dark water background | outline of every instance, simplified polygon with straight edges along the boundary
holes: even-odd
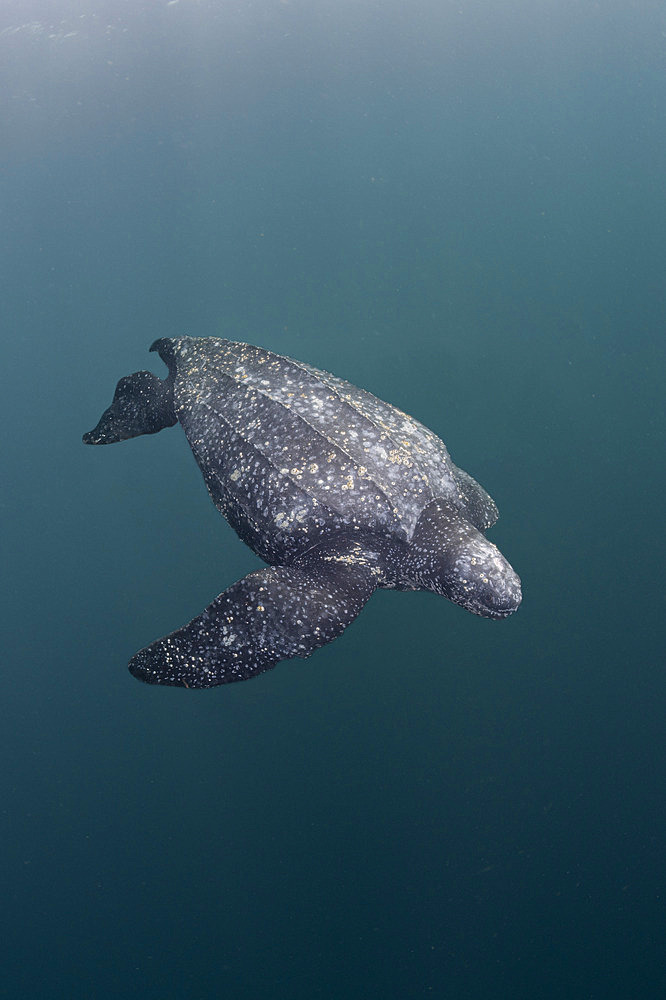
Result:
[[[666,9],[662,3],[457,0],[64,3],[4,2],[0,10],[3,452],[2,996],[132,998],[656,998],[666,991],[665,938],[664,389],[666,226]],[[403,407],[444,437],[456,461],[488,487],[503,513],[491,535],[524,578],[524,606],[506,623],[484,622],[431,595],[378,593],[346,635],[305,662],[285,663],[254,681],[206,692],[150,688],[134,681],[124,667],[133,651],[187,620],[257,561],[216,514],[179,429],[102,450],[80,445],[123,374],[161,362],[145,352],[154,338],[186,333],[248,340],[324,367]]]

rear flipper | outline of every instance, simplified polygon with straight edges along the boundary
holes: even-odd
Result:
[[[147,683],[196,688],[205,688],[246,679],[269,669],[281,660],[296,657],[306,658],[315,650],[336,638],[357,616],[375,588],[375,572],[360,545],[327,543],[290,566],[270,567],[251,573],[219,595],[203,613],[184,627],[138,652],[129,663],[130,673]]]
[[[85,444],[108,444],[145,434],[152,434],[173,425],[177,422],[173,401],[173,381],[170,375],[164,381],[151,372],[142,371],[125,377],[118,382],[111,405],[103,414],[95,428],[82,436]]]

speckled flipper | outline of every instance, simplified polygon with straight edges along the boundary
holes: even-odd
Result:
[[[87,444],[108,444],[145,434],[153,434],[177,422],[173,401],[173,380],[171,376],[164,380],[149,371],[141,371],[125,377],[118,382],[111,405],[105,411],[94,429],[83,435],[83,442]]]
[[[219,595],[203,613],[182,628],[138,652],[129,663],[130,673],[147,683],[196,688],[205,688],[246,679],[271,668],[281,660],[296,657],[306,658],[315,650],[336,638],[356,617],[376,587],[376,569],[360,545],[341,540],[320,545],[289,566],[270,567],[251,573]]]
[[[465,471],[452,464],[452,474],[456,483],[459,493],[464,500],[464,513],[467,519],[480,531],[485,531],[497,521],[499,514],[497,507],[494,501],[482,486]]]

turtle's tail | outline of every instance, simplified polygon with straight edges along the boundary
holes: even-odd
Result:
[[[141,371],[125,377],[119,381],[115,391],[112,403],[102,415],[96,427],[82,436],[85,444],[108,444],[145,434],[152,434],[173,425],[177,422],[173,398],[173,374],[163,380],[151,372]]]

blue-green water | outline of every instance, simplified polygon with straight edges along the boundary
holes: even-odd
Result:
[[[2,996],[12,997],[251,998],[654,998],[665,995],[665,758],[663,633],[664,361],[666,226],[666,10],[651,2],[331,2],[6,2],[0,11],[3,448]],[[411,412],[445,439],[455,460],[483,483],[499,503],[502,518],[490,534],[523,577],[524,606],[506,622],[481,621],[433,595],[380,592],[343,637],[305,662],[288,662],[250,682],[203,692],[144,687],[124,669],[135,650],[185,622],[258,562],[214,511],[180,428],[104,449],[83,448],[80,435],[95,424],[120,375],[160,362],[145,352],[154,338],[186,333],[251,341],[331,370]]]

